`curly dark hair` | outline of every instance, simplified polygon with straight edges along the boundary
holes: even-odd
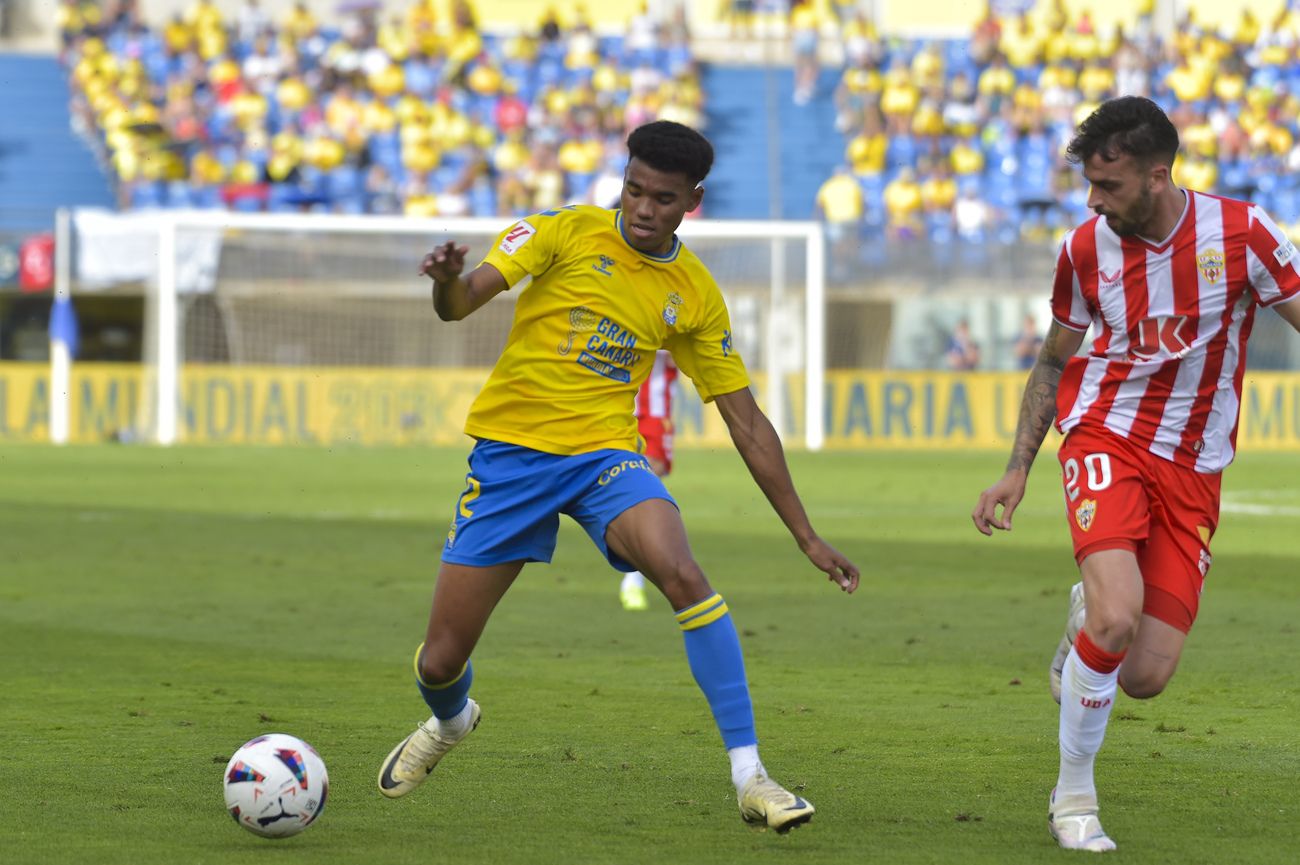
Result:
[[[714,156],[712,145],[703,135],[691,128],[676,122],[661,120],[645,124],[632,131],[627,140],[629,156],[637,159],[657,171],[668,173],[679,173],[685,175],[693,185],[702,182],[710,171]]]
[[[1163,110],[1152,100],[1138,96],[1125,96],[1105,101],[1084,120],[1066,150],[1067,160],[1078,165],[1098,154],[1108,163],[1127,153],[1144,166],[1156,161],[1172,166],[1179,147],[1178,131]]]

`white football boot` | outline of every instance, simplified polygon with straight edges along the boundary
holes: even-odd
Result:
[[[744,821],[752,823],[763,823],[782,833],[810,820],[815,812],[813,805],[801,797],[789,792],[759,771],[744,786],[738,798],[739,807]]]
[[[1106,852],[1116,850],[1118,845],[1105,834],[1098,817],[1098,805],[1095,797],[1078,795],[1057,797],[1054,789],[1049,802],[1048,828],[1051,834],[1063,849],[1082,850],[1092,852]]]
[[[1078,582],[1072,588],[1070,594],[1070,605],[1064,634],[1052,659],[1049,669],[1049,685],[1052,697],[1057,704],[1061,702],[1062,674],[1066,659],[1079,632],[1083,627],[1085,619],[1084,590],[1083,582]]]
[[[480,720],[481,712],[477,703],[470,698],[467,702],[471,712],[469,728],[465,734],[453,740],[439,736],[436,717],[418,725],[417,730],[397,745],[390,753],[381,767],[378,777],[378,786],[381,793],[391,799],[405,795],[422,783],[446,754],[476,728]]]

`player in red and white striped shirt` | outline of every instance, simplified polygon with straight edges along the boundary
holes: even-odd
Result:
[[[644,441],[644,454],[656,476],[665,477],[671,472],[673,451],[672,404],[672,390],[678,370],[669,351],[658,351],[650,374],[637,393],[634,411],[638,421],[638,433]],[[643,574],[634,571],[624,575],[620,589],[621,603],[626,610],[635,611],[646,610],[648,605]]]
[[[1169,175],[1179,145],[1177,131],[1158,105],[1142,97],[1124,97],[1105,102],[1081,125],[1067,152],[1091,186],[1087,204],[1099,215],[1073,230],[1063,240],[1053,285],[1053,322],[1025,389],[1012,455],[1003,478],[982,493],[972,516],[979,531],[1010,530],[1012,513],[1024,495],[1027,475],[1053,417],[1065,437],[1059,452],[1068,517],[1082,582],[1073,588],[1066,632],[1051,666],[1051,685],[1060,704],[1060,770],[1049,808],[1049,828],[1062,847],[1102,852],[1116,847],[1100,825],[1093,769],[1118,687],[1137,699],[1158,695],[1175,672],[1210,563],[1209,542],[1218,524],[1220,472],[1233,459],[1248,339],[1257,307],[1269,306],[1300,331],[1300,255],[1263,209],[1245,202],[1179,189]],[[1087,355],[1075,357],[1090,325],[1097,334]]]

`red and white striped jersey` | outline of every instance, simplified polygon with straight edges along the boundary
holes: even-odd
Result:
[[[1063,433],[1078,425],[1102,426],[1164,458],[1209,474],[1227,467],[1234,455],[1247,345],[1256,308],[1292,298],[1300,292],[1297,249],[1261,208],[1246,202],[1188,191],[1185,212],[1170,237],[1158,246],[1137,237],[1118,237],[1099,216],[1066,234],[1057,261],[1052,300],[1054,318],[1063,326],[1081,332],[1094,325],[1096,334],[1088,355],[1070,359],[1057,390],[1057,426]]]
[[[634,412],[636,417],[671,418],[672,386],[677,376],[678,370],[669,351],[661,350],[656,353],[655,360],[650,375],[642,384],[636,396]]]

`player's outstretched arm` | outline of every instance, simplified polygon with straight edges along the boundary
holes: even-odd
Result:
[[[859,581],[859,571],[856,566],[816,534],[794,487],[779,438],[767,417],[761,412],[748,388],[731,393],[717,396],[715,401],[739,453],[759,487],[811,562],[843,590],[850,593],[856,589]]]
[[[1028,473],[1045,436],[1055,417],[1057,389],[1067,361],[1076,353],[1085,334],[1064,327],[1053,321],[1025,387],[1012,452],[1003,477],[995,484],[982,492],[972,515],[976,528],[985,535],[991,535],[993,528],[1011,531],[1011,516],[1024,495]],[[1000,505],[1002,509],[1000,518],[996,510]]]
[[[456,245],[454,241],[449,241],[438,246],[424,257],[420,272],[433,280],[432,298],[435,310],[442,321],[458,321],[472,313],[497,294],[509,287],[501,273],[492,265],[484,263],[465,277],[461,277],[468,247]]]

